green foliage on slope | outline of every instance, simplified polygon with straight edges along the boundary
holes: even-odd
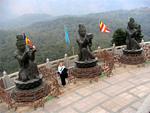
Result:
[[[27,27],[17,28],[19,29],[4,30],[0,30],[0,71],[5,69],[8,73],[10,73],[18,70],[18,64],[16,60],[14,59],[13,54],[16,48],[15,44],[16,42],[16,34],[20,34],[21,32],[25,32],[31,39],[36,46],[38,50],[36,56],[36,62],[39,64],[45,62],[45,59],[48,58],[51,60],[53,60],[64,57],[64,54],[67,53],[72,56],[72,53],[71,48],[66,49],[66,46],[64,36],[64,25],[66,25],[69,30],[69,34],[71,42],[71,47],[74,46],[75,48],[75,53],[77,53],[78,48],[76,43],[76,39],[78,32],[78,24],[81,23],[85,24],[86,27],[88,32],[90,32],[94,34],[93,45],[93,49],[95,49],[99,46],[103,47],[102,48],[111,46],[111,43],[113,32],[119,28],[121,28],[125,29],[127,25],[128,17],[134,17],[136,21],[140,24],[144,34],[144,39],[147,40],[145,41],[150,40],[150,10],[149,8],[147,9],[141,9],[130,11],[124,11],[124,10],[108,12],[102,13],[92,14],[81,16],[76,16],[60,17],[54,20],[47,21],[34,23]],[[110,34],[104,33],[99,32],[99,21],[100,19],[110,28],[112,32]]]

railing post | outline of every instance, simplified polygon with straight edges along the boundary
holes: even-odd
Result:
[[[99,45],[98,48],[98,54],[99,56],[102,51],[101,47]]]
[[[3,81],[5,89],[9,88],[15,85],[14,81],[8,76],[6,71],[4,69],[3,74]]]
[[[142,48],[143,48],[145,44],[144,39],[142,39],[141,44]]]
[[[64,65],[67,67],[65,68],[69,68],[69,59],[67,54],[65,54],[64,57]]]
[[[6,76],[7,74],[5,70],[3,72],[3,76]]]
[[[101,50],[101,48],[102,47],[98,46],[98,50]]]
[[[2,76],[0,78],[0,86],[1,88],[5,88],[5,83],[4,82],[6,81],[3,80],[4,76],[6,73],[7,72],[3,71]]]
[[[46,68],[51,68],[51,64],[48,57],[47,59],[46,57]]]
[[[112,49],[113,56],[114,55],[116,50],[115,51],[116,47],[114,42],[113,44]]]
[[[3,74],[3,82],[5,90],[7,87],[6,79],[5,79],[7,75],[6,71],[4,69]]]

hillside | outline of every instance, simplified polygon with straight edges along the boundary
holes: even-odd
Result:
[[[64,24],[69,29],[69,33],[71,41],[71,45],[76,47],[75,48],[77,54],[77,47],[75,39],[77,34],[78,26],[79,23],[83,23],[87,27],[87,31],[90,32],[94,34],[93,45],[93,49],[96,49],[99,45],[102,47],[107,47],[111,46],[111,43],[110,43],[113,32],[118,28],[126,28],[128,19],[130,17],[134,17],[137,22],[142,25],[141,26],[143,31],[145,41],[150,40],[150,8],[140,8],[142,9],[128,10],[122,10],[107,12],[101,13],[91,14],[80,16],[63,16],[58,18],[58,17],[52,20],[47,20],[40,22],[34,22],[36,23],[31,22],[29,26],[25,27],[21,27],[17,30],[14,25],[15,29],[7,30],[0,30],[0,70],[4,69],[8,72],[12,72],[16,71],[18,67],[17,66],[18,64],[14,58],[13,55],[14,52],[16,47],[15,46],[16,39],[15,36],[23,31],[28,35],[38,48],[36,59],[38,64],[44,62],[47,57],[51,60],[57,59],[63,57],[65,53],[72,54],[71,50],[67,49],[66,49],[64,37]],[[111,29],[112,33],[108,34],[102,33],[99,32],[99,28],[98,24],[100,19]],[[13,24],[11,27],[12,28]]]
[[[40,22],[49,20],[50,21],[54,19],[55,18],[50,15],[46,14],[24,14],[24,15],[11,19],[3,21],[0,21],[0,29],[15,29],[21,27],[27,26],[31,24],[36,22]]]

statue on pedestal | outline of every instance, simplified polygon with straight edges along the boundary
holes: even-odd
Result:
[[[32,44],[31,39],[30,41],[28,37],[23,37],[23,35],[17,35],[16,38],[17,39],[16,43],[17,49],[15,52],[15,57],[18,61],[20,66],[19,75],[18,73],[18,78],[14,80],[16,86],[13,90],[11,95],[12,97],[15,101],[16,102],[24,104],[33,103],[34,107],[37,107],[37,105],[35,105],[36,101],[38,101],[49,94],[50,90],[50,86],[45,82],[44,82],[42,74],[39,74],[38,68],[35,62],[34,63],[35,58],[35,54],[36,50],[35,46]],[[38,103],[39,105],[39,102]]]
[[[77,42],[79,49],[78,59],[79,60],[75,61],[76,66],[74,68],[72,72],[72,75],[78,78],[93,78],[99,76],[99,75],[101,72],[101,66],[98,65],[97,62],[98,61],[92,53],[92,48],[91,50],[92,44],[93,34],[91,33],[86,33],[86,29],[84,25],[83,24],[79,24],[79,28],[78,31],[79,35],[76,41],[77,41]]]
[[[126,37],[127,50],[136,50],[141,48],[139,44],[141,41],[143,37],[141,33],[141,26],[139,24],[135,23],[135,22],[134,18],[130,18],[128,23],[127,30],[127,39]]]
[[[96,60],[94,55],[92,53],[92,48],[91,50],[92,44],[93,34],[91,33],[86,33],[86,29],[84,25],[83,24],[79,24],[79,28],[78,31],[79,35],[76,41],[77,41],[77,42],[79,49],[78,57],[78,61],[75,62],[77,67],[80,68],[88,68],[93,67],[97,65],[97,60]]]
[[[79,37],[78,36],[77,41],[79,48],[79,52],[78,57],[79,55],[79,61],[88,61],[92,59],[94,59],[96,58],[92,55],[91,50],[92,52],[91,48],[92,44],[93,34],[91,33],[86,33],[86,29],[84,25],[83,24],[79,24],[79,31],[78,29]]]
[[[18,60],[20,67],[18,78],[15,82],[16,82],[16,86],[19,88],[23,89],[26,88],[24,89],[28,88],[27,89],[29,88],[29,90],[31,85],[31,88],[33,88],[40,85],[42,81],[41,82],[41,77],[39,75],[38,69],[36,63],[34,62],[35,58],[35,54],[36,50],[35,48],[32,48],[26,45],[24,39],[22,35],[17,35],[16,37],[17,41],[16,43],[17,49],[15,53],[15,58]],[[30,85],[30,86],[26,86],[29,85]]]
[[[143,37],[142,33],[141,32],[141,26],[135,22],[134,18],[130,18],[128,23],[127,30],[126,43],[126,47],[127,48],[123,49],[123,53],[120,59],[120,62],[126,64],[134,65],[141,64],[145,62],[145,57],[143,53],[143,49],[141,47],[139,43],[140,43]]]

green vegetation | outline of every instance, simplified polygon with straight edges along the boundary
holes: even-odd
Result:
[[[124,29],[118,28],[120,29],[117,29],[114,33],[112,37],[113,38],[112,41],[112,45],[114,42],[116,46],[118,46],[125,45],[126,43],[126,31],[122,30]]]
[[[16,44],[16,34],[21,34],[19,33],[25,32],[30,38],[36,46],[37,47],[36,60],[37,64],[44,63],[47,57],[51,60],[53,60],[64,57],[65,52],[66,53],[72,56],[72,53],[71,48],[66,49],[66,46],[64,36],[64,25],[66,25],[69,30],[69,33],[71,42],[71,46],[75,46],[75,55],[77,52],[78,48],[76,43],[76,39],[78,32],[77,33],[78,25],[79,23],[83,23],[86,27],[88,32],[90,32],[94,34],[93,45],[93,49],[95,49],[99,46],[103,47],[102,48],[111,46],[111,43],[113,32],[119,28],[121,28],[125,29],[127,25],[128,17],[134,17],[136,21],[140,24],[144,34],[144,40],[146,41],[150,40],[150,9],[140,9],[142,10],[137,9],[139,10],[126,11],[122,10],[118,11],[108,12],[102,13],[92,14],[81,16],[76,16],[60,17],[53,20],[46,21],[34,23],[27,27],[16,28],[7,30],[0,30],[0,71],[4,70],[5,69],[9,74],[18,70],[18,64],[14,57],[14,54],[13,54],[16,49],[15,42]],[[99,19],[100,19],[110,28],[112,32],[108,34],[109,33],[103,33],[99,32]]]

